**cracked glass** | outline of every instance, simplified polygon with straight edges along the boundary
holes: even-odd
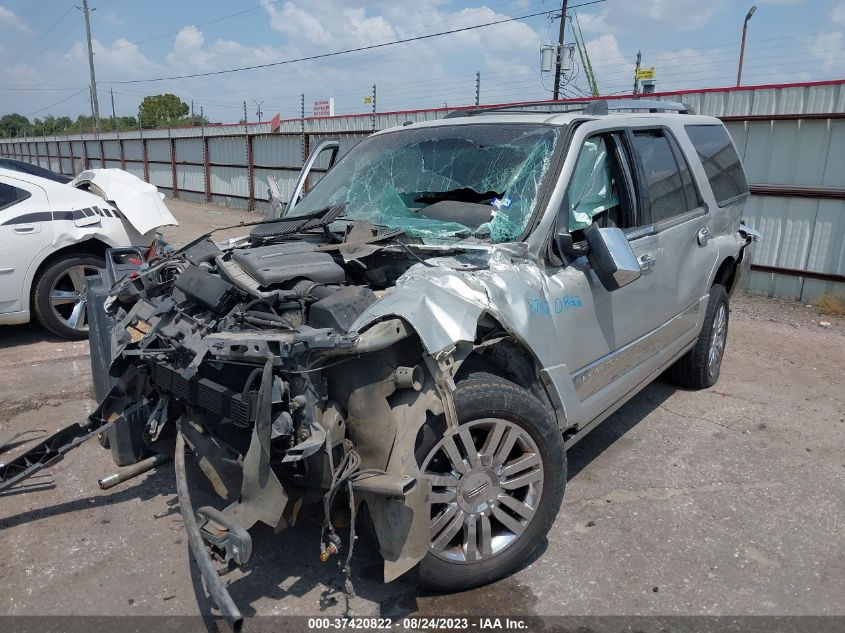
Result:
[[[471,237],[499,243],[517,240],[523,233],[534,210],[541,186],[559,137],[560,127],[531,124],[466,124],[408,129],[373,136],[356,145],[288,214],[294,216],[315,212],[330,205],[347,203],[346,219],[363,220],[391,229],[401,229],[407,234],[429,243],[445,242]]]

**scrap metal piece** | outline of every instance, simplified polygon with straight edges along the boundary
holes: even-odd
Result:
[[[456,390],[454,379],[454,373],[457,369],[454,356],[457,348],[453,346],[439,352],[432,357],[427,357],[426,361],[434,376],[435,384],[438,394],[442,399],[447,426],[446,433],[451,435],[458,432],[459,423],[454,402],[454,394]]]
[[[195,517],[188,488],[185,466],[185,439],[179,431],[176,436],[175,457],[175,476],[179,504],[189,542],[191,552],[204,579],[209,592],[228,623],[235,633],[239,633],[243,623],[243,617],[226,589],[223,585],[206,548]]]
[[[271,455],[272,408],[273,358],[269,356],[264,366],[259,394],[258,411],[250,445],[243,462],[243,476],[240,500],[226,508],[225,514],[248,529],[260,521],[277,531],[287,526],[282,516],[288,501],[288,495],[270,465]]]
[[[102,490],[106,490],[115,486],[121,483],[145,473],[162,464],[170,461],[171,457],[163,454],[157,454],[150,457],[110,475],[98,480],[98,485]]]
[[[219,553],[224,562],[234,561],[237,565],[242,565],[249,561],[252,550],[252,540],[247,530],[220,511],[215,508],[206,506],[198,509],[196,514],[203,539],[210,544],[215,552]]]

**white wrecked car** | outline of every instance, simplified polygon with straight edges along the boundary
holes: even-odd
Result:
[[[104,268],[106,249],[121,246],[149,247],[156,239],[156,228],[176,223],[156,187],[127,172],[117,169],[87,169],[67,185],[21,172],[0,168],[0,325],[29,322],[32,313],[45,328],[60,336],[71,339],[82,339],[88,336],[86,313],[85,276],[97,273]]]

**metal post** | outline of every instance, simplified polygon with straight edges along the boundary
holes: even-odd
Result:
[[[63,168],[61,146],[61,141],[57,140],[56,142],[57,146],[57,158],[59,167],[58,171],[60,174],[64,174]]]
[[[306,142],[305,131],[305,101],[304,92],[301,95],[301,110],[300,114],[301,116],[300,120],[301,134],[301,143],[302,163],[304,166],[307,156]]]
[[[176,154],[175,140],[171,135],[170,138],[171,167],[172,175],[172,186],[173,198],[179,198],[178,188]],[[170,135],[170,130],[168,130],[168,131]]]
[[[205,194],[206,202],[209,203],[212,201],[211,174],[210,173],[209,144],[209,139],[205,134],[203,128],[203,139],[204,161]]]
[[[83,0],[83,6],[82,10],[84,14],[88,51],[88,55],[90,74],[90,89],[95,131],[99,131],[99,113],[96,84],[95,71],[93,56],[92,40],[90,22],[90,13],[88,5],[88,0]]]
[[[247,152],[248,174],[248,211],[255,211],[255,193],[254,170],[253,135],[247,134],[246,136]]]
[[[568,4],[567,0],[563,0],[561,10],[558,46],[557,48],[556,65],[554,84],[553,99],[558,101],[560,94],[560,88],[562,69],[561,70],[562,60],[562,55],[564,40],[565,25],[567,5]]]
[[[739,87],[741,84],[745,48],[746,44],[746,39],[748,24],[757,7],[755,5],[749,10],[745,17],[742,34],[740,53],[738,67],[736,86]]]
[[[124,141],[118,136],[119,154],[121,169],[125,170],[125,164],[126,166],[125,158]]]
[[[373,84],[372,103],[372,130],[376,132],[376,118],[377,104],[376,100],[377,96],[377,89],[376,84]]]
[[[142,155],[144,174],[144,179],[147,183],[150,181],[149,168],[148,156],[147,145],[147,139],[143,138],[141,139],[142,147]]]

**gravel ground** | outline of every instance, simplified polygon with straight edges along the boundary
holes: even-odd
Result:
[[[569,452],[570,472],[563,508],[530,565],[488,587],[449,596],[430,596],[405,577],[385,586],[380,582],[380,561],[365,541],[356,552],[354,613],[399,617],[409,614],[550,615],[554,614],[681,615],[845,615],[845,457],[845,320],[824,316],[803,305],[738,295],[733,302],[728,344],[720,383],[702,392],[681,391],[659,381],[647,388]],[[99,491],[96,480],[114,470],[109,454],[92,440],[32,482],[40,484],[24,494],[15,491],[0,498],[0,614],[191,615],[210,609],[188,554],[170,465],[108,491]],[[0,429],[59,429],[94,409],[87,344],[58,341],[31,324],[3,328],[0,343]],[[344,607],[328,594],[340,576],[336,565],[318,562],[318,532],[312,524],[272,537],[259,537],[250,564],[222,576],[244,614],[341,615]],[[260,216],[175,201],[170,204],[183,226],[164,232],[176,244],[208,229]]]

